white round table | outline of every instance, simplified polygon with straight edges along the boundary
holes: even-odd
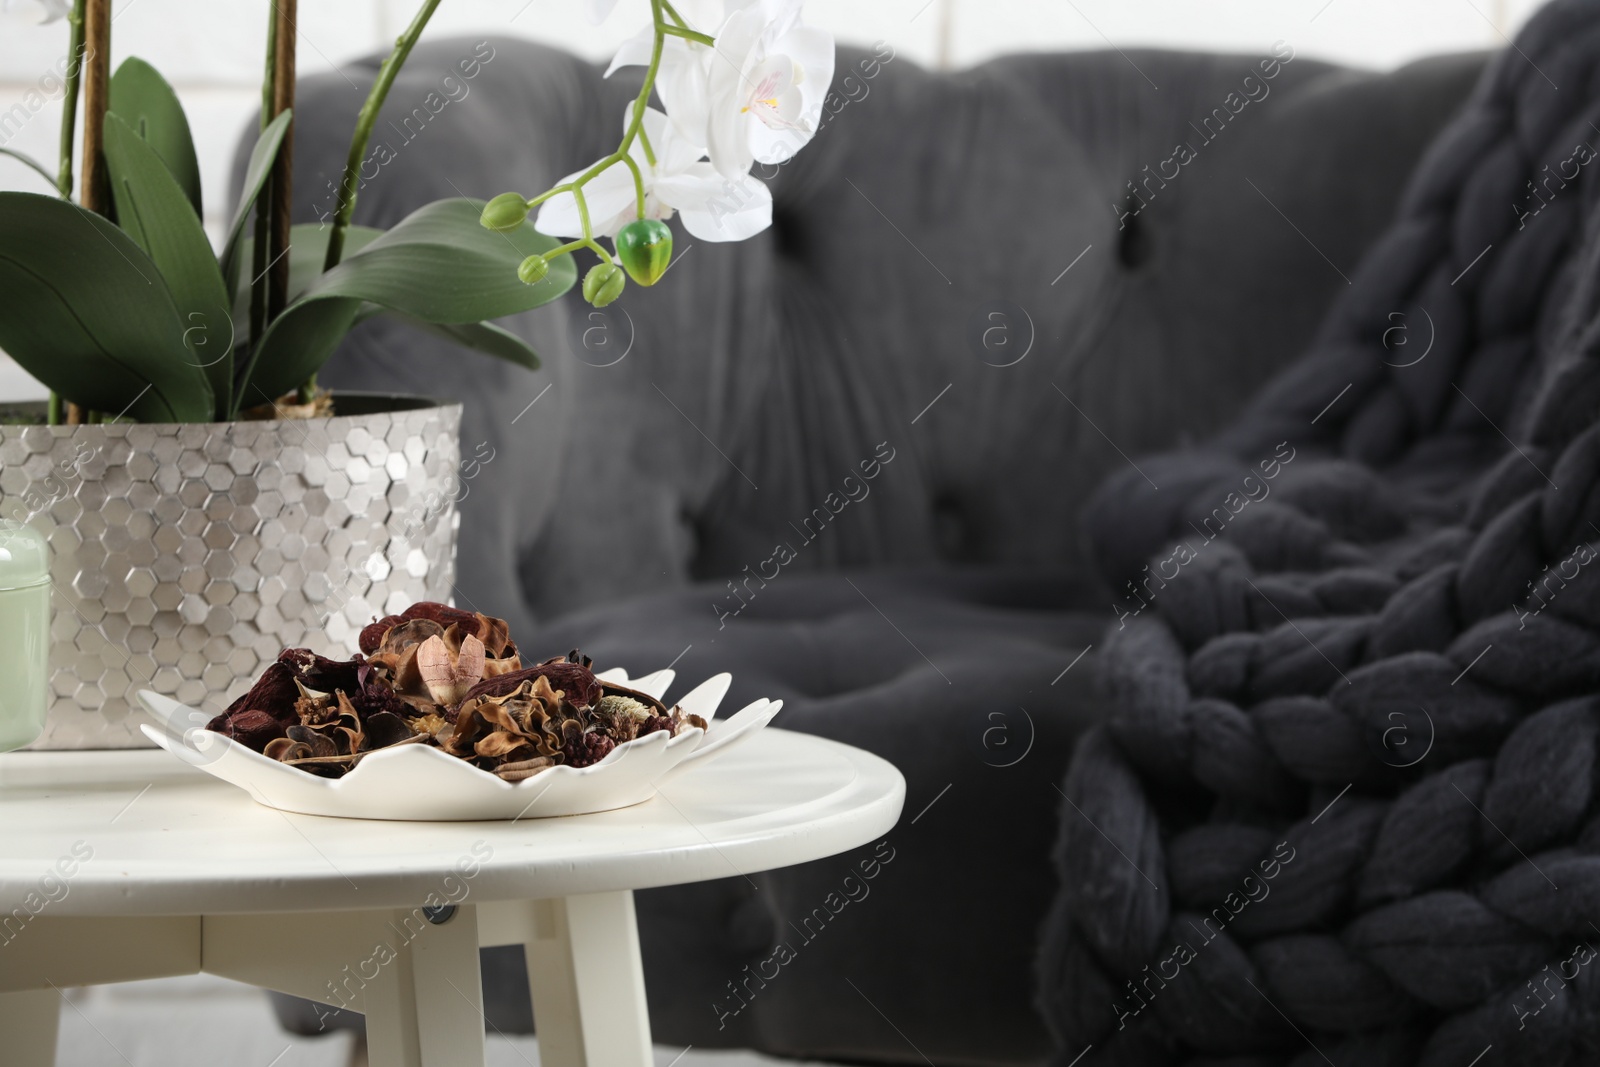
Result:
[[[382,1067],[477,1067],[485,1061],[478,948],[522,943],[538,1019],[542,1062],[549,1067],[644,1067],[651,1063],[650,1038],[632,890],[746,874],[821,858],[867,843],[896,824],[905,784],[896,768],[872,754],[820,738],[769,728],[727,756],[664,786],[654,799],[627,809],[567,818],[467,823],[372,822],[287,814],[257,805],[243,792],[157,750],[11,753],[0,757],[0,1021],[8,1065],[42,1067],[53,1064],[60,991],[70,986],[208,972],[366,1013],[370,1061]]]

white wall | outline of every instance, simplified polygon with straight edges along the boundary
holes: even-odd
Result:
[[[1146,46],[1260,52],[1281,38],[1302,54],[1382,69],[1431,53],[1497,47],[1538,5],[1538,0],[1142,0],[1137,4],[1122,0],[809,0],[808,19],[850,42],[889,41],[898,53],[929,66],[962,67],[1008,51]],[[132,53],[151,61],[178,88],[194,128],[205,187],[208,221],[215,233],[226,198],[226,173],[234,144],[255,106],[269,3],[255,0],[115,0],[113,63]],[[49,72],[66,50],[65,23],[34,27],[38,0],[0,0],[0,145],[26,152],[55,167],[60,113],[59,90]],[[607,56],[649,18],[644,0],[623,0],[607,25],[592,28],[583,17],[584,0],[445,0],[428,29],[430,38],[456,33],[515,34],[553,42],[598,59]],[[299,68],[305,74],[387,46],[410,20],[415,4],[407,0],[310,0],[300,6]],[[0,156],[0,187],[47,191],[39,178],[18,163]],[[0,397],[42,394],[0,357]],[[706,16],[721,8],[715,0],[699,0]]]

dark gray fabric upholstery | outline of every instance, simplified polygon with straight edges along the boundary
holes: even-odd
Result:
[[[1556,0],[1536,14],[1419,166],[1399,214],[1303,359],[1268,386],[1236,423],[1205,447],[1139,461],[1158,489],[1131,472],[1108,479],[1089,512],[1098,556],[1112,581],[1131,579],[1125,618],[1102,639],[1111,713],[1081,740],[1065,778],[1058,861],[1062,884],[1041,954],[1041,1005],[1060,1044],[1052,1063],[1152,1067],[1193,1063],[1446,1065],[1484,1063],[1591,1065],[1600,1053],[1600,986],[1581,967],[1594,959],[1594,902],[1600,891],[1600,810],[1595,789],[1600,676],[1600,270],[1600,185],[1587,175],[1600,113],[1600,7],[1586,0]],[[1395,313],[1414,323],[1416,347],[1397,345]]]
[[[641,671],[674,661],[684,677],[732,670],[737,700],[757,693],[786,699],[780,725],[844,739],[891,758],[908,777],[907,811],[870,898],[851,906],[740,1014],[720,1019],[732,982],[848,874],[854,855],[743,879],[641,893],[640,912],[655,1030],[662,1040],[881,1061],[964,1064],[1038,1062],[1048,1043],[1032,1007],[1030,962],[1053,883],[1047,857],[1059,797],[1052,784],[1096,710],[1088,696],[1096,655],[1061,673],[1106,624],[1111,595],[1092,584],[1077,530],[1080,508],[1094,486],[1127,455],[1175,445],[1223,426],[1253,388],[1308,342],[1329,301],[1389,219],[1410,167],[1477,77],[1480,58],[1442,58],[1377,76],[1294,57],[1237,116],[1225,109],[1263,58],[1140,51],[1011,57],[952,75],[933,75],[884,49],[841,49],[832,117],[804,153],[773,173],[774,228],[736,247],[696,243],[676,228],[680,260],[655,290],[630,287],[611,319],[611,345],[632,344],[620,362],[575,340],[596,323],[575,296],[511,323],[546,355],[545,371],[533,376],[381,321],[362,327],[323,375],[334,387],[406,390],[463,400],[465,449],[485,440],[496,451],[463,500],[458,602],[509,618],[526,647],[584,651]],[[386,226],[435,197],[536,190],[604,153],[636,83],[531,43],[444,41],[419,48],[389,97],[395,155],[362,189],[356,221]],[[302,82],[296,140],[297,197],[308,220],[329,209],[350,123],[376,63]],[[475,79],[406,143],[399,125],[453,69],[489,48]],[[1132,214],[1128,182],[1147,180],[1184,140],[1197,156]],[[496,954],[485,978],[497,995],[519,983],[514,958]],[[982,347],[997,301],[1007,302],[1010,349]],[[776,578],[747,586],[783,542],[795,551]],[[866,484],[860,470],[883,446],[895,456]],[[1221,108],[1213,141],[1194,129]]]

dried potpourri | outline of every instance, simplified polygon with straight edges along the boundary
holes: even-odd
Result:
[[[503,620],[429,601],[365,626],[359,637],[360,652],[348,661],[333,661],[305,649],[285,649],[250,689],[208,727],[274,759],[324,777],[342,777],[368,753],[402,744],[429,744],[510,781],[520,781],[555,766],[585,767],[600,761],[618,745],[661,730],[673,735],[686,726],[707,727],[703,718],[667,707],[650,695],[596,678],[590,659],[575,651],[526,668]]]

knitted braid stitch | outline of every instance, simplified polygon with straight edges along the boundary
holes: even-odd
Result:
[[[1600,1062],[1600,806],[1595,790],[1600,711],[1600,168],[1572,162],[1576,146],[1600,146],[1600,3],[1556,0],[1490,66],[1466,108],[1419,166],[1394,227],[1370,255],[1306,356],[1258,395],[1239,422],[1205,449],[1140,463],[1144,473],[1111,478],[1090,507],[1089,526],[1103,570],[1125,594],[1102,650],[1113,715],[1080,742],[1066,774],[1057,856],[1061,885],[1040,949],[1039,1002],[1065,1064],[1351,1065],[1586,1064]]]

